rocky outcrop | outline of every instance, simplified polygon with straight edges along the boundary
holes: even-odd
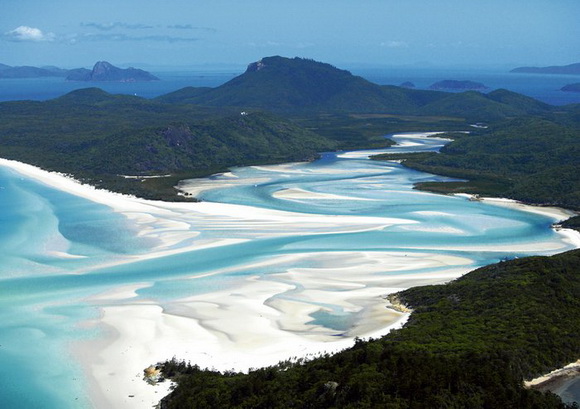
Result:
[[[142,82],[159,80],[160,79],[144,70],[133,68],[122,69],[114,66],[106,61],[99,61],[94,66],[92,70],[82,69],[71,70],[71,71],[65,80],[72,81],[80,81],[97,82],[101,81],[112,82]]]

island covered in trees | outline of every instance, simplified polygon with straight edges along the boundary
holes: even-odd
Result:
[[[0,64],[0,79],[7,78],[15,79],[22,78],[61,77],[68,81],[76,81],[97,82],[101,81],[112,82],[132,82],[155,81],[160,79],[146,71],[132,67],[124,69],[115,66],[105,61],[99,61],[90,69],[83,68],[65,69],[53,66],[38,67],[28,66],[11,66],[4,64]]]
[[[574,63],[569,65],[561,66],[533,67],[520,67],[512,69],[510,72],[517,73],[546,74],[574,75],[580,75],[580,63]]]

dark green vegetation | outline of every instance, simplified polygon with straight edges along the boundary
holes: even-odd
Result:
[[[568,219],[561,224],[562,227],[567,228],[574,229],[578,231],[580,231],[580,216],[576,216]]]
[[[177,177],[202,176],[231,166],[312,159],[320,150],[351,149],[387,146],[390,142],[381,136],[391,132],[426,130],[465,130],[469,123],[506,121],[520,118],[524,123],[531,114],[552,120],[557,116],[559,127],[575,127],[579,121],[578,110],[556,108],[507,90],[498,90],[485,94],[473,91],[454,94],[377,85],[326,64],[298,58],[269,57],[250,65],[246,72],[217,88],[186,88],[152,100],[130,96],[110,95],[98,89],[84,89],[46,102],[20,101],[0,104],[0,156],[30,163],[48,169],[67,173],[92,184],[146,197],[175,198],[175,191],[172,187]],[[120,175],[173,175],[170,177],[143,181],[119,177]],[[111,68],[105,64],[97,64],[99,72]],[[499,147],[497,142],[490,139],[488,145]],[[553,146],[553,136],[545,135]]]
[[[533,67],[519,67],[512,70],[509,72],[520,73],[529,73],[552,74],[575,75],[580,75],[580,63],[575,63],[564,66]]]
[[[280,117],[264,112],[241,113],[230,109],[205,108],[191,105],[172,105],[131,96],[111,95],[95,88],[73,92],[55,100],[43,102],[21,101],[0,104],[0,157],[31,163],[46,169],[68,173],[92,184],[146,197],[175,198],[175,178],[148,180],[144,183],[135,179],[126,179],[117,175],[178,175],[182,178],[208,175],[231,166],[313,159],[317,152],[334,149],[335,143]]]
[[[499,263],[476,270],[449,284],[414,288],[398,294],[399,298],[415,310],[406,326],[378,340],[358,341],[354,347],[332,356],[324,356],[308,362],[285,362],[273,367],[255,370],[248,374],[230,373],[222,374],[173,360],[163,364],[163,374],[178,381],[177,389],[163,402],[163,408],[348,408],[566,408],[556,396],[522,388],[522,379],[536,376],[577,359],[580,348],[580,296],[580,249],[550,257],[536,257]]]
[[[375,159],[400,159],[405,157],[404,164],[415,169],[469,180],[465,182],[439,183],[425,183],[418,185],[419,188],[444,193],[464,192],[513,198],[530,203],[556,205],[580,210],[580,155],[578,111],[577,107],[566,113],[562,112],[545,118],[520,118],[499,122],[460,138],[443,148],[439,154],[415,155],[378,155]]]
[[[245,73],[216,88],[186,88],[157,98],[156,100],[173,103],[189,103],[207,106],[237,106],[245,109],[252,108],[302,116],[317,113],[382,114],[424,116],[443,116],[478,121],[500,119],[516,115],[529,115],[527,106],[519,101],[502,101],[501,95],[505,90],[486,95],[478,92],[455,94],[433,91],[417,90],[392,86],[381,86],[327,64],[299,58],[268,57],[250,65]],[[513,93],[523,100],[535,100]]]
[[[580,83],[574,83],[572,84],[568,84],[561,88],[562,91],[569,92],[580,92]]]

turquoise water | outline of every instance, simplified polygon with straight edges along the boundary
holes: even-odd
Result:
[[[150,299],[164,306],[187,296],[205,294],[232,287],[249,275],[269,276],[291,268],[316,267],[316,260],[308,258],[250,268],[250,264],[280,256],[310,253],[331,254],[355,251],[442,254],[466,257],[474,267],[504,259],[535,254],[551,254],[555,250],[538,248],[537,243],[555,243],[558,252],[571,247],[549,228],[553,220],[548,217],[454,197],[428,194],[411,189],[414,182],[446,179],[403,168],[398,163],[369,161],[366,153],[325,153],[319,161],[278,166],[238,168],[231,173],[193,182],[205,189],[200,195],[205,201],[237,204],[309,215],[329,215],[359,218],[395,219],[383,228],[341,230],[323,227],[297,234],[275,233],[244,242],[188,251],[153,259],[136,261],[111,266],[111,262],[146,253],[159,244],[156,240],[139,235],[139,227],[112,209],[43,185],[0,167],[0,359],[1,407],[57,409],[90,407],[86,392],[86,379],[70,348],[76,341],[98,337],[99,333],[81,324],[98,316],[98,306],[86,301],[87,297],[116,287],[138,283],[150,283],[137,292],[140,299]],[[357,316],[326,304],[327,309],[313,314],[311,324],[337,331],[346,331]],[[244,236],[243,226],[219,226],[206,219],[191,229],[200,231],[200,239],[234,238]],[[433,139],[420,141],[403,135],[394,138],[403,145],[393,150],[437,150],[444,142]],[[418,267],[403,274],[436,272],[444,268],[427,269]],[[378,276],[398,274],[385,268]],[[283,297],[300,296],[299,288]],[[299,194],[305,191],[317,194],[314,198]],[[503,250],[486,248],[504,244]]]

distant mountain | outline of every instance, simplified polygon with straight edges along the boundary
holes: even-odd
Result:
[[[334,149],[335,143],[285,119],[266,112],[237,112],[161,103],[131,95],[112,95],[98,88],[80,89],[50,101],[21,101],[0,103],[0,156],[19,160],[50,169],[89,177],[122,174],[150,174],[212,169],[234,165],[294,161],[312,159],[318,152]]]
[[[142,82],[159,80],[160,79],[146,71],[140,69],[132,68],[123,69],[116,67],[105,61],[99,61],[94,66],[92,70],[84,69],[79,69],[71,70],[66,78],[67,81],[80,81],[97,82],[101,81],[114,82]]]
[[[49,77],[65,77],[68,71],[54,67],[41,67],[43,68],[28,66],[17,66],[15,67],[3,64],[0,64],[0,78],[26,78]]]
[[[472,121],[488,121],[517,116],[525,114],[525,110],[508,104],[493,100],[486,95],[475,91],[466,91],[466,92],[446,94],[446,97],[427,104],[420,109],[420,114],[427,115],[445,116],[449,115],[466,118]]]
[[[400,87],[405,88],[416,88],[415,84],[409,81],[407,81],[400,84]]]
[[[265,58],[249,65],[245,73],[216,88],[186,88],[158,97],[157,101],[179,104],[192,104],[215,107],[238,107],[242,109],[255,108],[280,113],[337,112],[455,116],[477,121],[487,121],[531,113],[528,109],[535,113],[544,109],[548,112],[552,107],[534,100],[505,90],[490,96],[473,91],[453,93],[430,90],[420,90],[394,86],[380,86],[331,65],[306,59],[274,56]],[[485,85],[469,81],[442,81],[442,88],[458,90],[465,89],[485,89]]]
[[[14,67],[0,63],[0,78],[29,78],[52,77],[62,77],[69,81],[102,81],[125,82],[133,82],[154,81],[160,79],[145,71],[134,68],[123,69],[116,67],[105,61],[101,61],[96,63],[92,70],[81,68],[68,70],[53,66],[36,67],[30,66],[18,66]]]
[[[471,90],[480,91],[488,89],[484,84],[477,82],[466,80],[445,80],[436,82],[429,87],[429,89],[434,90],[439,90],[466,91]]]
[[[568,84],[561,88],[561,91],[570,92],[580,92],[580,83],[574,83],[572,84]]]
[[[580,105],[556,108],[508,90],[496,90],[486,94],[474,91],[454,93],[410,89],[389,85],[380,86],[327,64],[299,58],[268,57],[250,65],[245,73],[216,88],[185,88],[151,100],[127,95],[112,95],[97,88],[78,90],[51,101],[18,101],[0,104],[0,156],[19,160],[91,180],[108,180],[108,187],[128,192],[127,185],[116,174],[148,174],[215,170],[234,165],[289,161],[312,158],[317,152],[336,148],[367,147],[379,142],[384,147],[384,138],[372,139],[395,129],[414,129],[432,124],[438,129],[456,129],[466,123],[490,122],[533,115],[555,120],[562,126],[574,126],[580,119]],[[75,70],[76,75],[105,80],[135,80],[135,69],[123,70],[101,61],[91,70]],[[59,71],[46,66],[47,71]],[[0,66],[0,72],[9,69]]]
[[[331,65],[307,59],[274,56],[265,58],[249,65],[245,73],[216,88],[200,91],[194,88],[184,89],[162,96],[158,100],[176,102],[201,104],[211,106],[233,106],[266,109],[278,112],[301,111],[398,112],[411,112],[417,105],[408,91],[397,87],[387,89]]]
[[[530,115],[545,113],[550,111],[554,108],[548,104],[542,102],[530,97],[511,91],[504,89],[497,89],[487,94],[486,97],[493,101],[504,104]]]
[[[526,73],[549,74],[577,75],[580,75],[580,63],[569,64],[571,65],[561,66],[535,67],[519,67],[511,70],[510,72],[515,73]]]

